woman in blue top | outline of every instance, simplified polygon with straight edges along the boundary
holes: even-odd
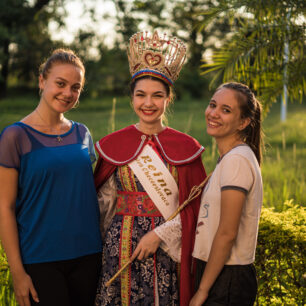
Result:
[[[39,86],[41,93],[40,102],[34,111],[20,121],[13,124],[4,129],[0,137],[0,238],[7,255],[17,301],[21,306],[36,305],[77,305],[93,305],[100,268],[101,240],[99,226],[99,212],[91,165],[96,160],[90,133],[84,125],[66,119],[63,115],[77,104],[84,82],[85,69],[80,59],[70,50],[57,49],[41,67],[39,79]]]

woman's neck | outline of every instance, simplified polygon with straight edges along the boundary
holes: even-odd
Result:
[[[41,121],[43,122],[48,126],[53,126],[58,124],[62,124],[64,122],[65,118],[63,113],[59,113],[52,111],[47,107],[44,105],[43,105],[40,103],[36,108],[34,111],[34,113],[36,113]]]
[[[216,139],[216,141],[220,157],[221,157],[238,145],[243,144],[245,143],[239,138],[234,138],[232,139]]]
[[[164,130],[165,128],[165,127],[162,123],[158,124],[154,124],[150,125],[151,124],[145,124],[141,122],[140,122],[135,125],[138,130],[145,134],[150,135],[157,134]]]

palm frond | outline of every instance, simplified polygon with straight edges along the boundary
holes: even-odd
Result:
[[[244,4],[247,11],[253,11],[258,18],[249,18],[247,22],[242,22],[238,31],[219,50],[215,51],[212,57],[212,64],[201,64],[202,74],[214,72],[216,75],[211,82],[211,86],[222,77],[223,82],[233,80],[246,83],[253,89],[262,100],[266,110],[273,104],[283,92],[284,83],[286,83],[290,100],[295,100],[302,101],[305,91],[305,60],[303,55],[305,47],[305,24],[296,24],[294,20],[287,18],[286,12],[290,1],[285,1],[281,4],[275,7],[273,0],[263,1],[254,1],[248,0],[236,1],[227,1],[229,9]],[[284,46],[287,42],[290,52],[286,61],[284,57]],[[287,77],[284,77],[284,70],[287,69]],[[296,15],[301,13],[292,8]]]

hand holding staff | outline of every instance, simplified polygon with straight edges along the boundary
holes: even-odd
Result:
[[[209,178],[210,178],[211,174],[209,174],[201,184],[196,186],[193,186],[188,197],[177,209],[166,221],[166,222],[171,220],[175,218],[191,201],[199,196],[202,190]],[[116,273],[106,284],[106,287],[109,287],[114,280],[134,261],[132,259],[128,259],[130,260],[124,264]]]

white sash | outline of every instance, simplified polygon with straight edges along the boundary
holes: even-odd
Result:
[[[178,188],[175,180],[163,162],[154,150],[147,143],[138,157],[138,158],[128,164],[133,171],[152,200],[164,218],[167,219],[174,213],[178,206]]]

